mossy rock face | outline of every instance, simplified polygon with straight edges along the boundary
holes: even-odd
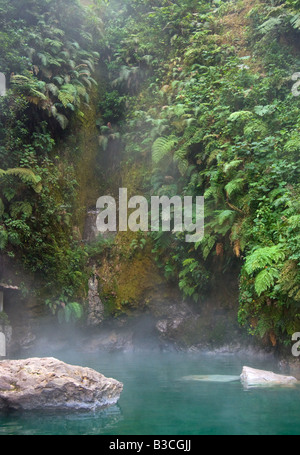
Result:
[[[101,196],[100,191],[101,182],[98,174],[96,165],[99,152],[98,133],[95,121],[97,114],[96,110],[97,100],[97,92],[95,89],[91,96],[91,101],[89,107],[84,109],[84,117],[79,121],[78,119],[79,124],[73,126],[77,128],[76,143],[79,149],[79,154],[75,163],[75,169],[76,179],[78,183],[77,212],[77,222],[82,232],[83,230],[87,208],[96,206],[97,199]]]
[[[132,310],[145,308],[148,304],[152,294],[157,292],[157,289],[165,282],[153,259],[148,247],[141,251],[136,251],[130,247],[130,239],[134,239],[132,233],[117,234],[116,243],[112,250],[110,255],[102,260],[102,265],[96,270],[100,279],[100,293],[103,300],[109,313],[115,314],[122,313],[127,313]]]
[[[101,298],[105,306],[107,316],[116,316],[124,314],[130,314],[134,311],[139,310],[147,310],[154,296],[158,294],[160,289],[166,285],[165,279],[161,271],[156,264],[152,252],[153,244],[146,232],[133,232],[129,230],[124,232],[119,231],[115,234],[113,243],[102,257],[97,259],[97,273],[99,277],[99,289]],[[116,173],[114,181],[119,183],[122,188],[126,188],[128,193],[128,199],[141,193],[143,186],[143,180],[145,171],[144,167],[136,163],[122,163],[120,174]],[[118,198],[118,188],[114,188],[112,192]]]
[[[118,295],[116,300],[118,306],[122,305],[122,302],[127,302],[135,306],[141,304],[145,305],[148,301],[142,298],[153,289],[162,284],[162,280],[161,276],[156,269],[154,263],[150,258],[139,255],[132,261],[123,262],[120,268],[120,272],[118,282]]]

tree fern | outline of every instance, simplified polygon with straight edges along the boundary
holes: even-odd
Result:
[[[63,43],[61,41],[55,40],[48,38],[46,38],[44,42],[44,44],[47,46],[51,46],[49,47],[54,48],[55,52],[57,52],[63,45]]]
[[[40,81],[40,82],[32,78],[22,75],[15,75],[11,77],[11,82],[22,89],[24,89],[22,91],[28,95],[34,96],[35,97],[40,100],[45,101],[47,100],[47,98],[43,92],[41,92],[41,88],[45,87],[45,83]]]
[[[37,55],[40,60],[42,64],[42,65],[46,67],[48,62],[47,55],[39,52]]]
[[[62,85],[64,82],[64,78],[60,76],[56,76],[54,77],[53,78],[54,82],[55,81],[60,85]]]

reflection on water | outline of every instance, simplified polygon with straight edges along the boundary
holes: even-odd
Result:
[[[122,418],[120,407],[116,405],[109,408],[93,412],[86,413],[80,412],[66,413],[62,412],[58,413],[50,412],[45,413],[25,412],[19,414],[15,412],[9,413],[4,416],[0,417],[0,435],[12,435],[14,434],[33,435],[37,434],[50,435],[56,434],[71,435],[77,434],[82,435],[105,434],[107,432],[111,432],[113,428]]]
[[[277,366],[273,359],[243,355],[220,355],[192,353],[168,353],[151,351],[119,353],[83,353],[72,351],[62,351],[52,355],[68,363],[91,367],[108,377],[112,377],[124,383],[124,390],[117,405],[95,413],[45,414],[36,413],[0,415],[0,434],[72,434],[143,435],[262,434],[300,434],[300,395],[298,387],[291,389],[244,389],[240,381],[236,380],[245,365],[278,372]],[[43,352],[30,352],[28,356],[44,356],[49,354]],[[184,377],[200,378],[201,380],[183,380]]]

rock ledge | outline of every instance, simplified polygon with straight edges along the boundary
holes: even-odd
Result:
[[[11,410],[53,409],[58,410],[91,410],[115,404],[118,400],[123,389],[123,384],[113,378],[107,378],[100,373],[90,368],[70,365],[53,358],[32,358],[23,360],[6,360],[0,361],[0,409]]]

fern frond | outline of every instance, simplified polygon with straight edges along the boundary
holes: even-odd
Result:
[[[57,96],[58,94],[59,89],[58,88],[54,83],[49,83],[46,85],[46,89],[50,91],[54,96]]]
[[[300,13],[296,14],[292,17],[291,22],[292,26],[296,29],[300,29],[300,14],[298,14]]]
[[[68,125],[68,121],[67,117],[62,114],[56,113],[55,116],[56,119],[60,125],[62,129],[66,129],[67,125]]]
[[[241,110],[242,111],[238,111],[234,112],[229,116],[228,121],[232,122],[239,121],[244,121],[248,120],[253,117],[253,113],[251,111],[247,111]]]
[[[68,102],[69,103],[73,103],[75,99],[77,90],[75,86],[71,84],[64,84],[58,92],[58,99],[60,100],[64,107],[67,107]]]
[[[12,169],[8,169],[5,173],[8,175],[11,175],[19,177],[24,183],[28,183],[34,185],[38,185],[36,184],[40,183],[41,179],[38,175],[37,177],[32,170],[25,168],[10,168]]]
[[[21,201],[17,201],[19,202],[14,202],[10,207],[10,213],[12,218],[16,218],[19,214],[23,214],[25,218],[29,218],[31,216],[32,212],[32,207],[30,203],[29,202]]]
[[[251,275],[258,270],[262,269],[266,267],[277,263],[284,260],[286,254],[284,250],[279,245],[275,245],[271,247],[267,247],[259,248],[253,251],[247,258],[244,266],[247,273]]]
[[[216,148],[212,151],[207,159],[207,164],[209,165],[213,163],[213,161],[217,159],[219,154],[220,154],[220,150]]]
[[[236,168],[244,161],[240,159],[236,159],[224,164],[224,173],[226,174],[231,170]]]
[[[244,178],[236,178],[228,183],[225,187],[225,190],[227,194],[229,197],[233,194],[242,190],[245,183]]]
[[[174,154],[173,158],[175,163],[176,163],[178,168],[181,175],[183,175],[185,174],[187,170],[189,165],[188,160],[184,157],[186,156],[186,152],[185,148],[178,148],[174,153]]]
[[[288,222],[291,228],[294,229],[298,228],[300,225],[300,215],[295,215],[291,216],[288,220]]]
[[[64,81],[63,77],[59,76],[56,76],[52,79],[54,80],[60,85],[61,85],[65,82]]]
[[[267,269],[264,269],[256,276],[254,285],[256,293],[257,293],[259,297],[261,294],[272,287],[277,279],[279,278],[279,272],[276,268],[272,267],[268,267]]]
[[[212,183],[209,188],[206,189],[204,194],[205,200],[214,199],[216,202],[222,199],[222,193],[221,188],[218,184],[214,184]]]
[[[201,242],[202,253],[203,255],[204,260],[206,260],[213,248],[214,247],[217,240],[217,236],[211,235],[206,235]]]
[[[157,139],[154,143],[152,147],[152,159],[155,164],[157,164],[167,155],[171,153],[178,141],[176,137],[174,136],[170,136],[168,137],[161,137]]]
[[[299,268],[296,261],[290,260],[285,262],[281,272],[279,279],[279,283],[282,291],[288,294],[288,296],[296,301],[300,301],[300,273]]]
[[[264,34],[270,33],[272,31],[282,23],[282,19],[280,15],[279,17],[272,17],[266,21],[260,26],[258,28],[259,31]]]
[[[46,55],[42,53],[38,53],[37,55],[39,58],[42,64],[42,65],[46,67],[48,62],[48,60]]]
[[[223,225],[226,222],[231,222],[234,217],[235,219],[236,214],[237,213],[231,210],[224,210],[222,211],[216,211],[215,213],[217,216],[217,222],[219,225]]]

